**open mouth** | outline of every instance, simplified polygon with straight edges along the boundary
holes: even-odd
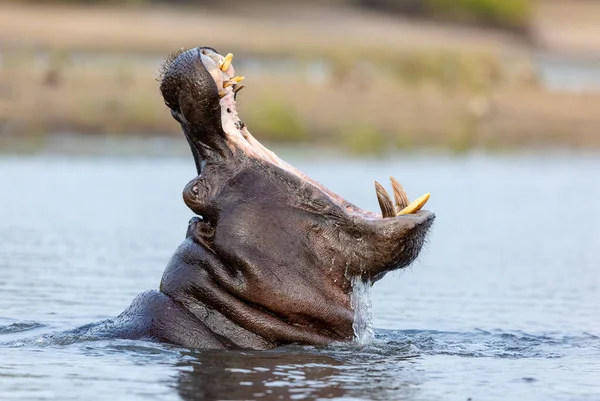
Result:
[[[254,138],[239,116],[236,107],[236,98],[240,90],[244,88],[243,82],[245,77],[236,75],[235,69],[232,63],[233,55],[230,53],[224,56],[208,47],[194,49],[206,70],[214,82],[218,94],[222,129],[226,145],[232,153],[242,152],[246,155],[278,167],[296,176],[305,182],[312,185],[337,204],[344,208],[347,213],[357,215],[369,219],[418,217],[419,221],[433,219],[433,214],[422,210],[431,195],[427,193],[410,202],[407,193],[399,182],[395,178],[390,177],[393,193],[393,199],[381,184],[375,182],[376,195],[381,209],[381,214],[366,211],[352,204],[284,161]],[[198,172],[201,176],[204,165],[199,157],[195,155]],[[188,137],[191,146],[199,147]],[[172,56],[171,61],[184,51]],[[173,104],[166,103],[173,109]],[[170,66],[166,65],[165,70]],[[181,116],[177,117],[181,121]]]
[[[352,337],[353,314],[350,297],[354,282],[374,283],[388,272],[408,266],[418,257],[435,216],[422,208],[430,197],[428,193],[411,202],[399,182],[391,177],[392,197],[377,181],[374,186],[382,213],[366,211],[347,201],[281,159],[255,139],[238,115],[235,98],[243,87],[244,78],[236,74],[231,54],[224,56],[211,48],[200,47],[176,53],[167,60],[161,79],[161,93],[172,115],[180,124],[193,154],[198,175],[189,182],[182,193],[185,203],[197,216],[189,222],[185,242],[175,258],[174,267],[165,271],[161,291],[191,305],[198,300],[213,309],[228,314],[243,327],[251,327],[254,332],[262,332],[274,343],[324,343]]]

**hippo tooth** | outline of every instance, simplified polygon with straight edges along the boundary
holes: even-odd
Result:
[[[246,86],[243,85],[240,85],[236,86],[234,90],[233,89],[234,94],[236,94]]]
[[[416,212],[420,210],[426,203],[430,197],[430,193],[425,193],[425,194],[415,200],[396,215],[400,216],[399,215],[411,214]]]
[[[228,53],[223,60],[219,64],[220,69],[224,72],[228,70],[231,65],[233,55],[232,53]]]
[[[234,84],[236,84],[245,79],[245,77],[243,76],[235,76],[237,77],[233,77],[229,80],[224,82],[223,87],[226,88]]]
[[[400,183],[395,178],[390,176],[390,180],[392,184],[395,201],[396,205],[400,211],[405,208],[410,204],[409,199],[407,194]]]
[[[376,192],[378,200],[382,213],[383,218],[395,217],[395,209],[393,205],[392,201],[389,195],[382,185],[375,181]]]
[[[222,98],[225,96],[226,96],[227,92],[225,90],[221,90],[220,92],[219,90],[219,97]]]

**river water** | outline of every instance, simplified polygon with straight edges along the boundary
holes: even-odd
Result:
[[[167,260],[183,238],[191,213],[182,203],[180,192],[194,173],[192,160],[183,150],[156,157],[154,152],[43,153],[0,156],[0,396],[1,400],[90,399],[159,400],[335,399],[424,400],[600,400],[600,171],[600,158],[598,154],[469,155],[457,157],[441,155],[400,155],[378,159],[356,159],[305,150],[281,152],[284,158],[358,205],[373,210],[378,209],[372,180],[385,181],[390,174],[397,176],[412,198],[429,191],[433,194],[427,208],[438,214],[429,242],[418,261],[408,269],[390,274],[372,287],[372,311],[375,339],[368,343],[319,347],[288,347],[266,352],[200,351],[138,341],[85,341],[75,338],[52,339],[45,335],[117,315],[142,291],[157,288]]]

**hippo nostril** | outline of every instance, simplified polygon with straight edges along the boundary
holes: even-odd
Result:
[[[192,189],[192,193],[196,196],[200,195],[199,194],[199,189],[197,184],[195,185],[194,185]]]

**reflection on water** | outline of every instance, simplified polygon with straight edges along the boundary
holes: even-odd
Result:
[[[136,143],[116,155],[110,150],[119,144],[105,144],[111,156],[90,152],[77,156],[58,151],[32,156],[0,156],[0,390],[3,399],[80,399],[84,398],[186,400],[232,399],[443,399],[596,400],[600,394],[600,321],[596,318],[600,298],[597,247],[600,242],[599,174],[600,166],[598,155],[564,154],[501,156],[472,155],[459,158],[431,155],[413,156],[399,155],[384,160],[352,159],[307,150],[282,152],[283,157],[359,206],[372,210],[378,208],[372,182],[395,174],[412,196],[431,191],[428,207],[438,214],[429,244],[417,263],[404,271],[390,274],[372,287],[373,317],[376,339],[368,344],[334,345],[327,347],[288,347],[267,352],[234,351],[204,352],[136,341],[87,341],[54,334],[120,313],[139,292],[157,287],[167,260],[183,238],[190,213],[181,200],[181,189],[194,175],[193,164],[184,147],[168,148],[169,142],[162,142],[163,157],[132,155]]]
[[[251,398],[295,399],[341,397],[346,394],[337,377],[343,372],[344,363],[326,355],[290,350],[277,350],[266,352],[200,352],[190,353],[188,359],[181,362],[179,366],[180,372],[177,382],[178,393],[184,400],[209,400],[222,398],[224,388],[228,388],[227,399],[240,400]]]

